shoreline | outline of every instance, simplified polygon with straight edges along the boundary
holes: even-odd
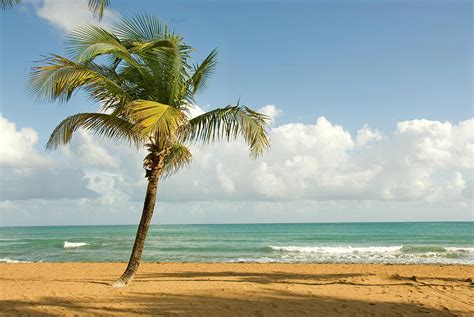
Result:
[[[128,288],[114,289],[109,285],[124,271],[126,263],[110,262],[42,262],[38,263],[0,263],[0,315],[86,315],[119,316],[144,314],[148,315],[229,316],[288,316],[319,315],[323,316],[362,315],[415,316],[429,314],[440,316],[472,316],[474,312],[474,266],[450,264],[376,264],[238,263],[202,262],[143,262],[134,281]]]
[[[212,265],[214,264],[218,265],[235,264],[242,264],[281,265],[300,265],[304,266],[309,265],[357,265],[380,266],[440,266],[438,267],[451,266],[470,267],[474,268],[474,263],[399,263],[383,263],[361,262],[280,262],[276,261],[272,262],[242,261],[165,261],[142,261],[140,265],[155,264],[208,264]],[[21,264],[96,264],[115,264],[117,265],[129,263],[126,261],[101,261],[103,262],[95,261],[25,261],[8,259],[15,262],[10,262],[0,261],[0,265]]]

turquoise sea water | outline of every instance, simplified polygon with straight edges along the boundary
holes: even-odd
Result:
[[[145,248],[144,261],[260,262],[353,263],[455,263],[474,264],[474,222],[469,222],[430,223],[351,223],[317,224],[238,224],[216,225],[156,225],[151,227]],[[99,262],[108,261],[128,261],[137,226],[52,226],[50,227],[0,227],[0,262],[14,262],[18,261],[37,262],[58,262],[81,261]]]

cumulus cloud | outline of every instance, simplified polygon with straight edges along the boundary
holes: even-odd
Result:
[[[272,143],[271,149],[259,160],[251,160],[248,156],[248,149],[243,140],[206,146],[191,146],[194,159],[190,167],[161,182],[158,197],[165,222],[179,222],[178,218],[191,222],[242,221],[242,216],[250,217],[251,221],[277,221],[307,221],[330,220],[326,212],[338,219],[337,212],[360,212],[363,217],[349,216],[359,220],[394,220],[407,219],[414,212],[414,219],[471,219],[472,215],[474,153],[473,118],[457,123],[423,120],[400,121],[391,133],[384,133],[364,125],[353,135],[342,126],[334,123],[324,117],[318,117],[312,124],[292,123],[271,126],[269,133]],[[85,205],[94,205],[103,210],[121,214],[122,220],[139,213],[146,186],[142,162],[145,152],[130,148],[128,144],[103,140],[83,132],[76,134],[71,144],[52,157],[47,158],[35,149],[36,139],[27,136],[36,135],[33,129],[19,130],[4,118],[5,133],[0,134],[12,152],[18,142],[12,140],[30,140],[26,149],[14,150],[36,158],[35,171],[28,171],[32,166],[18,166],[8,173],[9,191],[2,195],[16,202],[2,204],[12,212],[29,197],[52,201],[68,199],[72,209],[83,209]],[[21,183],[42,183],[59,182],[57,188],[48,192],[26,186],[22,187]],[[272,107],[262,107],[275,116],[280,112]],[[216,217],[221,207],[228,218]],[[16,160],[3,158],[3,167]],[[60,179],[71,179],[71,184],[61,183]],[[194,116],[202,113],[202,109],[196,107]],[[69,193],[72,189],[79,194],[73,196]],[[53,161],[52,165],[41,163]],[[67,193],[61,195],[61,189]]]
[[[121,190],[115,186],[116,182],[123,182],[123,178],[121,175],[117,175],[104,173],[88,173],[87,177],[89,180],[89,187],[97,193],[99,194],[99,203],[106,205],[117,205],[125,203],[128,201],[128,196]]]
[[[431,201],[462,201],[468,192],[467,187],[472,176],[473,153],[472,149],[473,141],[472,134],[468,127],[472,126],[472,119],[455,124],[423,120],[401,121],[392,134],[383,136],[380,131],[363,126],[354,137],[341,126],[332,123],[324,117],[318,117],[313,124],[291,123],[273,127],[270,132],[272,143],[270,151],[257,161],[248,160],[246,145],[242,141],[232,144],[219,144],[207,148],[201,147],[194,149],[194,162],[191,167],[165,183],[162,190],[162,199],[169,200],[220,200],[252,200],[289,201],[303,200],[322,201],[328,200]],[[187,195],[177,195],[178,188]]]
[[[66,199],[97,198],[98,194],[88,188],[88,183],[82,170],[76,169],[58,169],[54,170],[50,168],[34,168],[19,170],[6,170],[0,168],[0,175],[2,179],[0,191],[0,201],[5,200],[20,200],[43,199],[51,200],[60,199]]]
[[[33,129],[28,127],[17,130],[15,123],[9,122],[0,112],[0,164],[10,167],[28,167],[42,165],[40,166],[45,166],[49,164],[49,160],[42,156],[35,147],[38,140],[38,133]]]
[[[235,192],[235,188],[234,183],[230,175],[232,172],[228,170],[225,169],[221,163],[219,163],[216,167],[216,169],[217,179],[222,189],[223,189],[225,193],[231,193]]]
[[[381,140],[382,139],[382,135],[378,130],[374,129],[370,129],[367,124],[357,131],[356,145],[360,147],[363,146],[369,145],[373,142],[376,142]]]
[[[283,111],[275,106],[273,105],[267,105],[263,107],[258,109],[257,111],[268,116],[269,120],[271,124],[275,123],[275,121],[277,117],[282,115],[283,113]]]
[[[189,115],[188,113],[189,118],[194,118],[204,113],[205,111],[200,107],[196,105],[191,105],[191,107],[189,109]]]
[[[413,162],[433,165],[441,167],[464,168],[474,168],[474,119],[465,120],[456,125],[449,122],[430,121],[425,119],[400,122],[397,125],[396,136],[403,142],[406,149],[412,154],[409,159]]]
[[[110,8],[105,10],[102,20],[99,22],[88,9],[88,0],[31,0],[38,16],[46,20],[53,25],[65,31],[69,31],[74,28],[82,25],[89,24],[100,25],[107,28],[119,17],[118,13]]]
[[[85,166],[106,169],[115,169],[119,167],[119,158],[113,156],[104,144],[104,140],[100,140],[84,130],[78,130],[74,137],[74,141],[68,146],[60,148],[60,150],[67,160],[72,161],[76,160]]]
[[[22,128],[18,130],[15,124],[9,121],[0,114],[0,200],[56,199],[71,198],[69,199],[86,198],[94,198],[98,195],[88,188],[88,183],[85,179],[85,173],[81,170],[64,166],[47,157],[38,151],[36,147],[38,139],[38,134],[33,128]]]

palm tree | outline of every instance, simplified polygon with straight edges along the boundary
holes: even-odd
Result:
[[[148,182],[143,210],[131,256],[126,271],[112,286],[126,286],[133,278],[139,266],[144,244],[154,209],[159,179],[175,173],[191,161],[192,156],[188,145],[198,142],[206,144],[218,140],[231,140],[240,136],[248,143],[251,157],[256,157],[270,146],[266,130],[267,117],[245,106],[237,105],[218,108],[193,118],[189,118],[189,112],[194,102],[194,95],[204,88],[216,65],[217,51],[213,50],[200,64],[191,64],[189,55],[194,49],[185,44],[182,37],[172,32],[157,19],[142,15],[134,18],[126,18],[117,23],[111,31],[95,26],[82,27],[71,33],[67,42],[70,59],[52,53],[40,65],[33,68],[29,81],[31,94],[43,100],[67,102],[75,92],[82,90],[101,105],[99,113],[78,113],[63,120],[53,131],[46,147],[52,149],[69,143],[74,132],[80,128],[88,130],[100,136],[112,139],[124,139],[139,147],[146,147],[148,153],[144,160],[144,166]]]
[[[109,5],[110,7],[110,0],[88,0],[88,3],[89,9],[99,20],[103,17],[104,11]],[[0,0],[0,6],[2,10],[5,10],[16,6],[20,4],[22,0]]]

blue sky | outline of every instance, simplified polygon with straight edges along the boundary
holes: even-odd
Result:
[[[201,59],[216,46],[219,51],[219,65],[205,92],[198,97],[198,105],[203,109],[235,103],[238,98],[245,104],[257,108],[272,105],[280,112],[274,127],[278,143],[278,133],[287,125],[314,126],[317,117],[324,117],[332,128],[340,125],[356,145],[347,145],[343,155],[362,152],[357,146],[358,131],[366,124],[375,134],[370,140],[389,140],[387,147],[393,147],[395,142],[408,152],[409,145],[395,138],[406,131],[399,124],[421,119],[442,124],[435,126],[444,131],[446,121],[455,129],[459,122],[471,119],[473,115],[472,90],[472,29],[472,1],[192,1],[160,1],[112,1],[111,17],[103,19],[105,24],[116,18],[142,12],[160,17],[197,49],[195,57]],[[40,13],[42,7],[55,2],[51,0],[29,0],[19,7],[1,13],[1,113],[16,129],[31,128],[37,132],[38,139],[32,146],[40,155],[48,157],[58,155],[44,153],[43,148],[50,132],[59,121],[69,114],[97,109],[86,97],[79,95],[66,105],[37,103],[26,92],[26,78],[35,60],[48,53],[64,54],[64,42],[68,21],[80,12],[72,11]],[[430,170],[429,179],[434,183],[444,184],[458,172],[464,181],[463,193],[472,183],[472,166],[466,162],[457,164],[450,163],[440,170]],[[403,198],[375,199],[369,194],[363,195],[342,191],[330,197],[342,197],[345,202],[357,198],[357,202],[373,200],[382,205],[373,209],[393,209],[393,201],[414,201]],[[445,209],[423,204],[423,198],[417,198],[419,205],[404,208],[406,215],[416,208],[428,210],[419,219],[423,219],[434,209],[441,220]],[[209,201],[237,201],[267,200],[267,198],[234,197],[230,196],[211,197]],[[456,219],[472,218],[472,200],[462,202],[464,207]],[[455,148],[472,146],[472,122],[467,122],[465,142]],[[98,169],[79,164],[68,168],[82,169],[89,180],[91,173],[101,174]],[[290,202],[322,201],[320,197],[308,195],[303,197],[289,197]],[[296,152],[293,157],[281,158],[281,163],[303,155]],[[321,218],[304,215],[300,219],[314,221]],[[428,132],[434,143],[439,132]],[[386,219],[367,213],[367,219]],[[325,123],[319,120],[315,127],[323,127]],[[370,154],[375,163],[379,154]],[[428,129],[434,125],[419,123]],[[318,183],[314,187],[329,189]],[[380,163],[375,164],[366,170],[372,170]],[[205,221],[209,215],[195,221]],[[438,160],[432,166],[441,166]],[[423,136],[419,144],[427,141]],[[442,148],[452,154],[454,150]]]
[[[472,115],[472,1],[314,1],[302,2],[276,1],[225,1],[221,2],[189,1],[141,1],[115,1],[112,8],[125,17],[140,12],[159,16],[197,48],[196,57],[201,58],[216,46],[220,52],[220,64],[208,90],[198,98],[201,105],[219,106],[234,102],[239,98],[246,104],[258,107],[268,104],[275,104],[285,112],[281,122],[301,121],[308,124],[315,116],[323,115],[353,131],[365,123],[385,131],[392,130],[396,122],[421,117],[428,119],[458,121]],[[29,7],[2,12],[2,112],[21,126],[31,126],[46,134],[65,114],[91,106],[81,99],[73,100],[71,104],[59,109],[54,105],[41,105],[32,101],[25,93],[25,84],[29,69],[42,55],[53,52],[64,55],[64,32],[36,16]]]

